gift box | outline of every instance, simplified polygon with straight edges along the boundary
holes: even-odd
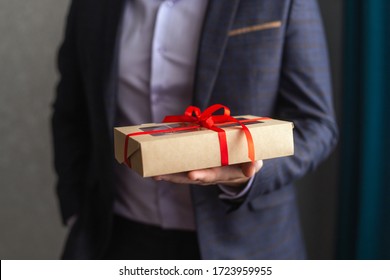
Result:
[[[294,151],[293,136],[293,123],[274,119],[258,117],[249,115],[233,117],[213,116],[207,116],[200,120],[200,113],[194,118],[188,112],[187,117],[181,118],[176,117],[166,118],[163,123],[154,123],[114,128],[115,158],[120,163],[126,163],[143,177],[147,177],[193,170],[247,162],[253,160],[261,160],[292,155]],[[174,120],[178,122],[165,122]]]

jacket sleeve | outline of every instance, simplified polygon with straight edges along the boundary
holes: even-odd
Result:
[[[294,156],[268,160],[264,160],[264,166],[256,176],[248,199],[274,191],[293,182],[315,168],[330,154],[337,142],[338,134],[333,107],[330,77],[326,43],[319,10],[315,0],[293,0],[291,4],[286,29],[278,97],[275,110],[277,118],[292,121],[294,125]]]
[[[78,10],[77,6],[80,1],[72,1],[67,19],[64,39],[58,54],[58,66],[60,77],[53,106],[52,123],[52,131],[54,151],[54,160],[55,170],[58,177],[57,190],[63,222],[65,223],[72,216],[77,214],[81,205],[86,182],[86,173],[89,153],[88,148],[89,139],[88,116],[79,60],[78,61],[77,34],[77,16]]]

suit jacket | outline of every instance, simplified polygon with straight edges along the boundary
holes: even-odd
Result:
[[[276,117],[294,122],[295,156],[266,160],[262,169],[255,177],[252,188],[246,197],[239,201],[227,202],[218,198],[219,191],[217,187],[191,187],[202,259],[297,259],[306,257],[300,229],[293,182],[317,166],[330,152],[337,141],[337,129],[333,111],[326,44],[316,0],[210,0],[205,17],[198,55],[193,104],[203,109],[213,103],[221,103],[231,108],[234,115],[245,114]],[[118,31],[124,0],[76,0],[71,3],[64,40],[59,52],[58,63],[61,77],[57,90],[52,121],[55,157],[55,167],[58,174],[58,183],[57,187],[63,221],[77,213],[78,219],[68,237],[63,257],[88,259],[101,258],[110,236],[114,188],[112,183],[113,147],[113,124],[115,112]]]

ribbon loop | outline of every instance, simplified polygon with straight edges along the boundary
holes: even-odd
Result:
[[[186,110],[185,109],[185,113],[184,115],[188,117],[193,117],[193,114],[195,114],[195,117],[198,118],[199,118],[201,114],[201,110],[198,107],[194,106],[188,106]]]

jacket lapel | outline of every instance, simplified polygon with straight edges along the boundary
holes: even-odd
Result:
[[[227,1],[215,0],[209,0],[208,8],[206,14],[199,47],[197,67],[196,70],[193,104],[199,107],[203,110],[207,107],[215,82],[222,59],[228,37],[227,35],[231,28],[239,2],[239,0],[231,0]]]

